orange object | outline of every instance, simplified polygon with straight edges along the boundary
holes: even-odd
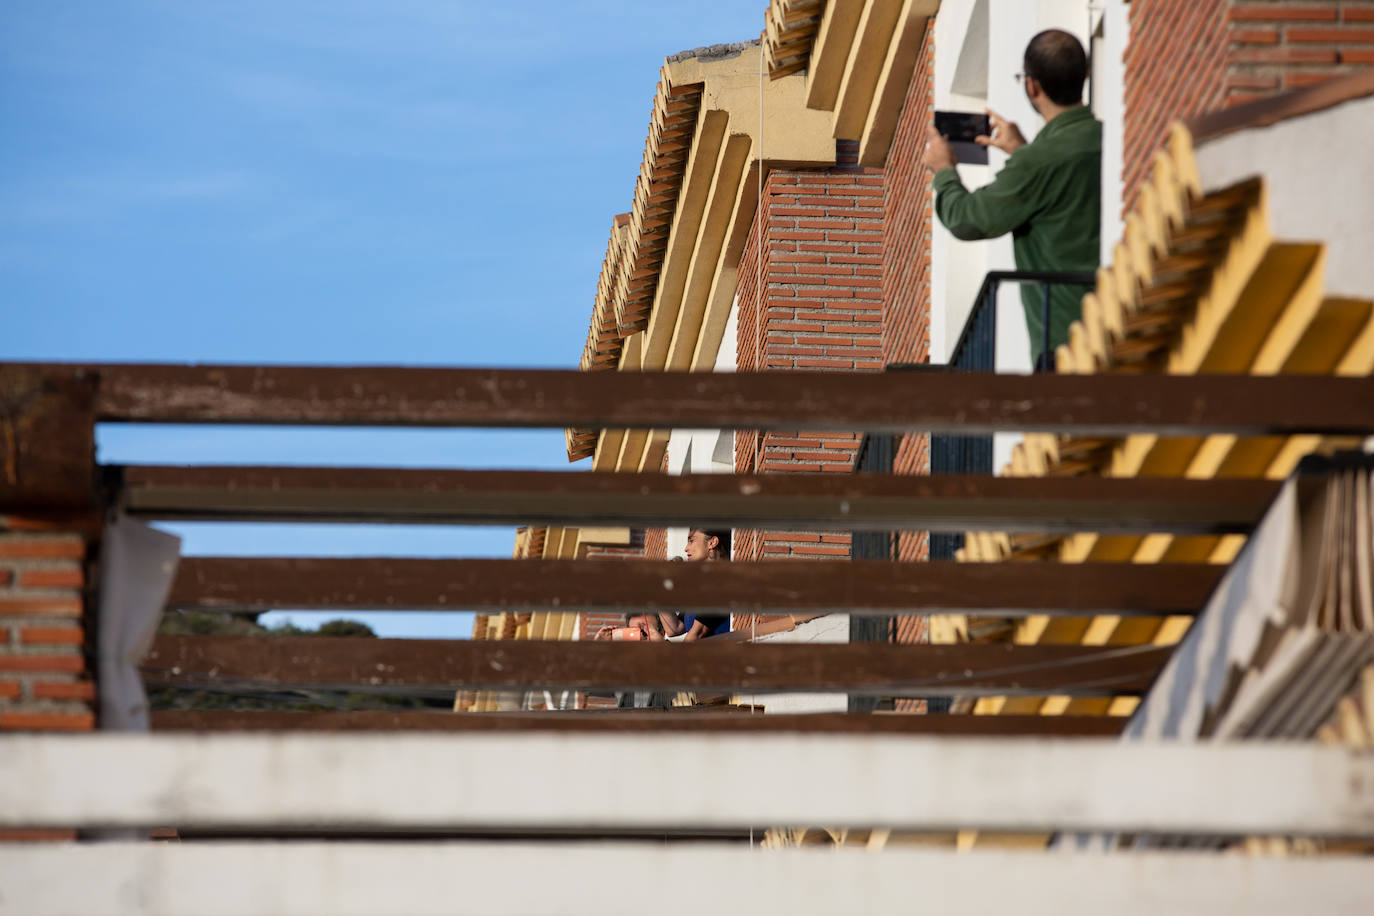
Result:
[[[612,630],[611,635],[611,640],[642,640],[646,638],[641,627],[630,627],[618,627]]]

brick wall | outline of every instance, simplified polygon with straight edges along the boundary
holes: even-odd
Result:
[[[92,730],[95,726],[95,690],[85,652],[87,640],[83,610],[84,564],[88,547],[82,535],[60,531],[12,517],[0,516],[0,730]]]
[[[924,157],[926,129],[932,118],[934,67],[933,23],[926,31],[884,171],[885,213],[883,256],[883,288],[886,307],[883,314],[883,352],[886,363],[925,363],[929,361],[931,244],[933,196]],[[926,435],[907,435],[900,441],[894,461],[895,474],[929,474],[929,441]],[[909,562],[928,557],[927,535],[923,532],[904,532],[899,536],[898,557]],[[899,621],[898,641],[915,641],[916,632],[924,632],[924,617],[910,617]]]
[[[646,530],[636,529],[631,532],[630,543],[624,546],[589,544],[583,558],[594,560],[637,560],[645,558]],[[616,613],[598,613],[584,612],[579,615],[578,640],[591,640],[603,625],[624,625],[624,615]],[[575,705],[582,708],[614,708],[617,704],[615,698],[590,696],[579,692],[576,696]]]
[[[1229,12],[1231,56],[1228,65],[1224,104],[1231,104],[1281,89],[1301,88],[1374,64],[1374,0],[1330,0],[1311,2],[1249,0],[1242,2],[1232,1]]]
[[[836,166],[822,170],[775,170],[768,175],[738,272],[739,305],[737,365],[739,371],[832,371],[881,370],[883,363],[884,188],[882,171],[857,166],[857,143],[837,142]],[[851,473],[860,438],[854,432],[772,431],[761,437],[754,432],[737,433],[735,456],[737,473]],[[846,533],[735,531],[732,547],[734,560],[798,558],[844,560],[850,557],[850,536]],[[735,615],[731,625],[742,630],[755,622],[752,615]]]
[[[739,339],[737,359],[739,371],[835,370],[841,371],[882,369],[883,252],[884,197],[882,172],[857,166],[857,144],[837,143],[837,166],[823,170],[775,170],[769,174],[739,269]],[[803,432],[771,431],[760,440],[758,433],[741,433],[737,439],[736,468],[739,473],[851,472],[859,437],[851,432]],[[734,558],[744,560],[787,557],[848,558],[849,535],[742,531],[735,535]]]
[[[1131,39],[1126,55],[1124,181],[1126,207],[1133,205],[1135,192],[1171,122],[1287,89],[1306,86],[1374,64],[1374,0],[1137,0],[1131,4]]]
[[[634,529],[631,533],[630,543],[626,545],[610,545],[588,544],[583,558],[591,560],[637,560],[646,557],[646,530]],[[623,625],[624,615],[615,613],[594,613],[584,612],[580,614],[578,639],[591,640],[602,626],[609,624],[614,625]]]
[[[925,134],[933,113],[934,35],[933,22],[926,30],[884,171],[885,213],[883,256],[883,285],[885,308],[883,315],[883,354],[886,363],[928,363],[930,344],[930,288],[933,199],[929,173],[924,162]],[[912,434],[900,438],[894,460],[894,474],[929,474],[929,436]],[[904,615],[896,618],[894,640],[904,644],[928,642],[927,615]],[[928,535],[924,532],[898,532],[897,558],[908,562],[928,559]],[[925,700],[897,700],[896,711],[916,713],[927,711]]]

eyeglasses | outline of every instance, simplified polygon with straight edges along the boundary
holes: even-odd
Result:
[[[1014,74],[1014,80],[1019,84],[1023,82],[1027,75],[1023,70]]]

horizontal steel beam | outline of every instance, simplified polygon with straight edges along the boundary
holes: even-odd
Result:
[[[1258,523],[1280,483],[1263,479],[1173,480],[1152,478],[939,476],[872,474],[667,475],[655,474],[438,470],[364,468],[135,466],[109,469],[127,511],[159,519],[651,526],[686,523],[739,528],[778,526],[807,529],[860,530],[953,530],[1205,534],[1248,532]]]
[[[877,431],[923,430],[971,434],[1001,430],[1031,430],[1118,435],[1139,432],[1179,435],[1374,434],[1374,378],[1305,376],[1003,375],[940,371],[879,373],[765,372],[758,373],[608,372],[537,370],[106,364],[89,367],[100,379],[96,416],[105,421],[202,423],[445,426],[798,429]]]
[[[884,561],[768,561],[752,563],[676,563],[672,561],[183,557],[166,606],[193,610],[352,609],[519,611],[711,611],[739,613],[805,611],[885,615],[904,611],[1087,615],[1103,612],[1153,615],[1198,613],[1225,570],[1205,564],[899,563]]]
[[[178,914],[184,916],[220,916],[225,913],[271,913],[280,916],[515,916],[554,912],[571,916],[701,916],[749,916],[782,912],[790,916],[914,912],[913,897],[919,897],[921,912],[966,916],[1007,913],[1019,916],[1145,916],[1242,912],[1250,916],[1285,916],[1307,912],[1333,916],[1367,916],[1371,867],[1368,858],[1354,856],[1254,857],[1205,853],[1084,853],[1072,855],[1020,851],[889,848],[884,850],[810,848],[757,850],[663,843],[653,843],[484,842],[328,841],[34,844],[0,845],[0,880],[8,909],[33,916]],[[665,885],[665,876],[710,876]]]
[[[601,692],[642,688],[724,691],[848,692],[906,696],[980,692],[1085,695],[1144,692],[1173,651],[1169,647],[982,644],[934,645],[712,643],[709,639],[696,644],[474,640],[409,640],[308,637],[159,636],[140,667],[147,680],[189,686],[238,680],[318,687],[444,685],[459,689],[575,689]]]
[[[880,735],[694,734],[557,734],[488,732],[459,734],[159,735],[14,735],[0,743],[0,825],[19,827],[109,827],[142,826],[363,830],[368,828],[645,829],[696,829],[795,824],[862,828],[1111,831],[1158,833],[1374,836],[1374,755],[1313,744],[1161,744],[1102,739],[1013,739]],[[711,784],[710,792],[645,791],[643,780],[623,775],[671,773],[696,773]]]
[[[847,733],[1069,737],[1105,737],[1118,735],[1128,719],[1114,716],[967,715],[855,714],[756,714],[734,707],[682,707],[661,711],[639,710],[587,710],[554,712],[476,713],[365,711],[314,712],[270,710],[155,710],[150,714],[153,732],[441,731],[446,732],[492,731],[615,732],[792,732],[812,734],[840,734]]]

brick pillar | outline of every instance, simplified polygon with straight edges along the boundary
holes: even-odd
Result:
[[[886,363],[929,363],[931,298],[930,288],[933,205],[931,174],[924,161],[926,131],[933,115],[934,27],[927,27],[884,170],[885,208],[883,278],[884,301],[883,352]],[[893,469],[896,474],[929,474],[929,436],[923,433],[903,436],[897,446]],[[897,617],[893,640],[904,645],[929,641],[928,615],[904,615]],[[902,561],[920,561],[928,559],[928,532],[898,532],[897,555]],[[926,700],[900,699],[895,702],[896,712],[925,713]]]
[[[88,731],[95,728],[95,690],[85,652],[88,636],[83,594],[89,535],[25,518],[0,515],[0,733],[19,731]],[[0,830],[0,840],[73,840],[74,830]],[[97,520],[93,518],[84,528],[95,532]]]
[[[930,288],[933,203],[931,175],[924,162],[926,130],[933,117],[934,27],[927,27],[884,170],[885,211],[883,257],[883,355],[886,363],[929,363],[931,298]],[[896,449],[894,474],[929,474],[929,436],[922,434],[904,436]],[[898,557],[903,560],[922,560],[928,557],[928,536],[926,532],[902,532],[898,540]],[[903,617],[899,622],[899,641],[924,641],[925,617]]]
[[[91,730],[95,727],[94,687],[84,651],[87,635],[83,601],[84,571],[87,543],[81,534],[54,530],[13,517],[0,516],[0,730]]]
[[[769,174],[739,269],[739,342],[736,361],[740,371],[849,371],[882,369],[882,297],[884,200],[882,171],[857,166],[857,144],[839,142],[836,167],[822,170],[775,170]],[[743,473],[851,472],[860,436],[850,431],[819,432],[773,431],[761,437],[755,432],[737,434],[736,470]],[[744,560],[790,557],[848,559],[851,538],[848,533],[737,532],[733,546],[734,558]],[[749,620],[736,619],[736,627],[748,626]]]

